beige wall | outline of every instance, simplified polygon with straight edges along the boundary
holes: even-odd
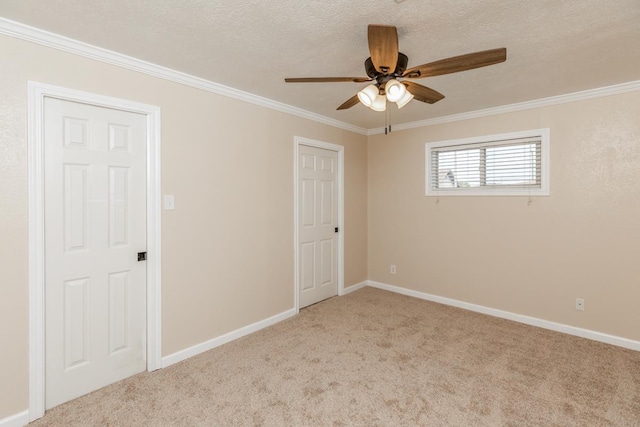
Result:
[[[640,140],[640,91],[567,104],[403,131],[368,137],[369,183],[369,279],[414,290],[631,339],[640,340]],[[426,142],[516,131],[544,127],[551,129],[551,197],[534,197],[529,206],[527,197],[424,197],[424,159]],[[585,298],[586,311],[578,313],[574,308],[576,297]],[[397,275],[389,274],[389,264],[397,264]]]
[[[27,409],[28,363],[27,130],[27,80],[31,80],[160,106],[162,110],[162,192],[176,195],[177,210],[163,213],[163,356],[292,308],[293,304],[293,136],[298,135],[346,146],[345,286],[368,279],[640,341],[640,261],[640,96],[639,92],[441,125],[367,137],[0,35],[0,259],[3,270],[0,297],[0,419]],[[424,142],[538,128],[551,127],[551,197],[535,197],[530,205],[524,197],[430,198],[424,196]],[[586,312],[574,311],[575,297],[586,298]],[[399,267],[396,276],[387,273],[391,263]]]
[[[295,135],[343,145],[345,150],[345,287],[367,279],[367,192],[367,137],[246,103],[0,35],[0,257],[3,269],[0,298],[0,419],[28,409],[28,282],[27,211],[27,80],[35,81],[160,106],[162,113],[162,192],[176,195],[176,211],[162,212],[163,299],[163,356],[167,355],[292,308],[294,300],[293,275],[293,139]]]

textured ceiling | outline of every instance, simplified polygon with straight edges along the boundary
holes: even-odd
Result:
[[[550,0],[523,1],[469,0],[405,0],[399,3],[394,0],[252,0],[1,0],[0,16],[275,100],[364,128],[384,127],[385,113],[375,112],[359,104],[348,110],[336,111],[336,107],[357,92],[365,84],[344,83],[284,84],[283,77],[365,76],[363,62],[368,57],[367,24],[395,25],[398,29],[400,51],[409,56],[409,67],[456,55],[500,47],[507,47],[507,62],[461,73],[416,80],[444,94],[447,98],[433,105],[413,101],[403,109],[389,108],[390,123],[395,124],[410,122],[584,90],[640,79],[640,0],[588,0],[572,1]]]

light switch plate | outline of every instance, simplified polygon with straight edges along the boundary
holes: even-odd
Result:
[[[174,210],[175,208],[175,200],[174,195],[164,195],[164,209],[167,210]]]

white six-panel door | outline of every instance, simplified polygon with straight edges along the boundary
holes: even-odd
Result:
[[[146,119],[144,115],[50,98],[46,98],[44,111],[45,227],[45,406],[49,408],[144,370],[146,366],[146,267],[144,261],[138,262],[137,253],[146,251]]]
[[[298,198],[299,236],[298,258],[299,262],[299,307],[302,308],[333,296],[337,295],[337,235],[336,231],[338,214],[337,191],[338,167],[338,154],[334,151],[304,145],[300,145],[298,162],[299,168]]]

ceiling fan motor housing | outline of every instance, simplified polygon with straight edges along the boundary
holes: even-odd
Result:
[[[370,57],[365,60],[365,69],[367,74],[370,78],[378,80],[378,83],[383,83],[392,78],[401,76],[407,67],[408,61],[408,57],[402,53],[398,53],[398,58],[396,67],[393,73],[385,74],[387,75],[381,73],[376,70]],[[380,81],[382,77],[388,77],[385,81]]]

